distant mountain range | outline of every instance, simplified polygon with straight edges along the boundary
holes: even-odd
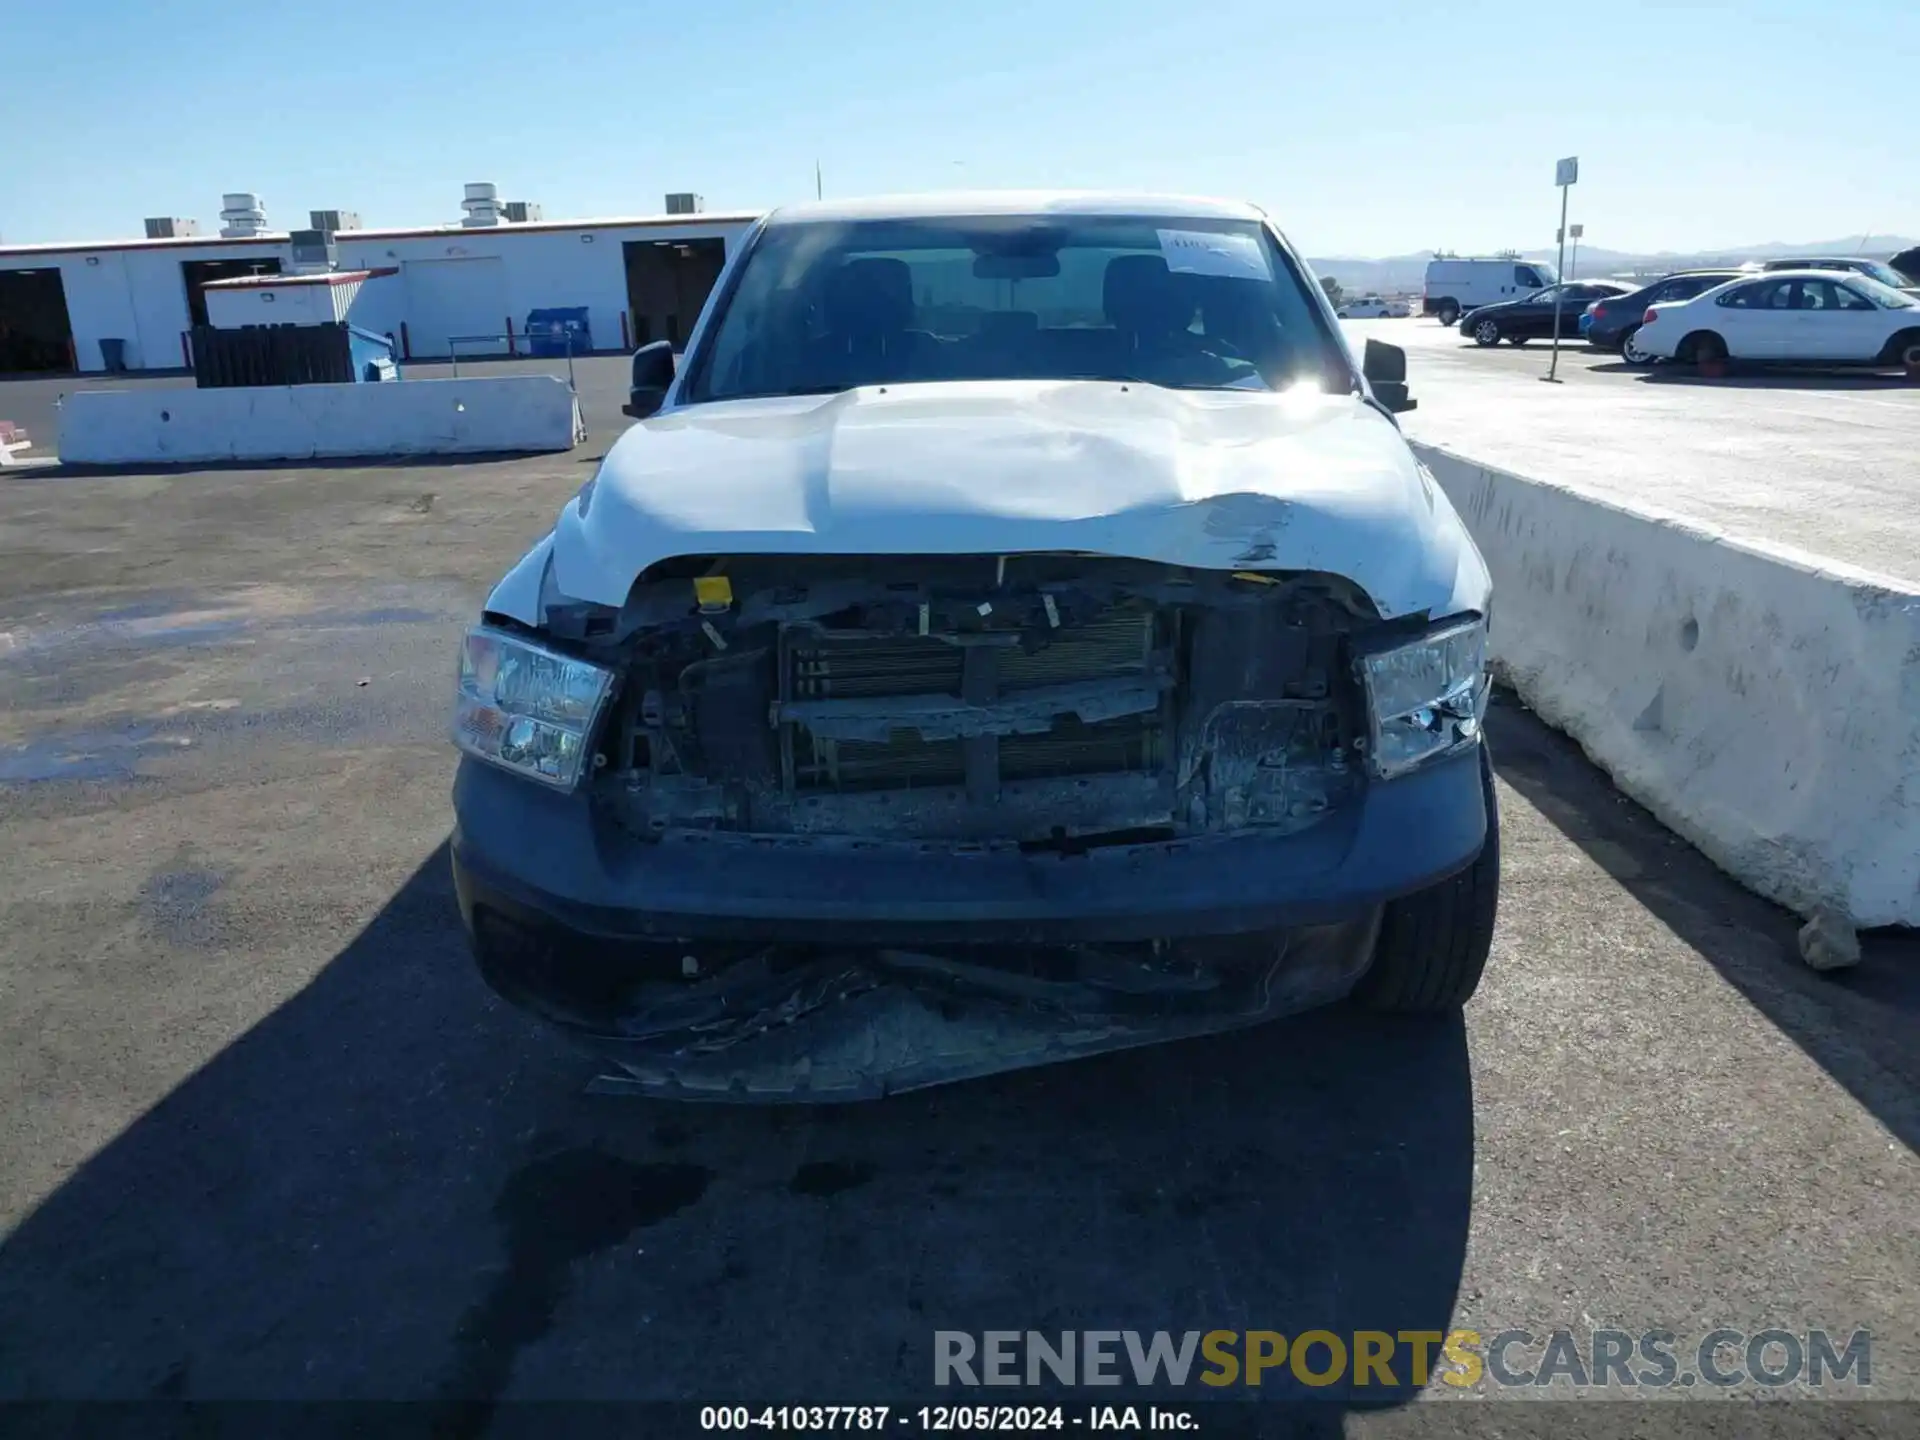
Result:
[[[1577,252],[1577,270],[1574,265],[1575,252],[1568,248],[1569,270],[1575,278],[1638,274],[1660,274],[1682,269],[1711,267],[1786,254],[1863,256],[1882,260],[1920,243],[1913,237],[1878,235],[1863,238],[1857,234],[1839,239],[1800,243],[1772,242],[1696,252],[1629,252],[1582,245]],[[1425,251],[1381,258],[1344,257],[1308,258],[1317,276],[1335,279],[1348,293],[1418,291],[1424,282],[1426,268],[1435,251]],[[1523,250],[1520,254],[1527,260],[1555,261],[1556,248]]]

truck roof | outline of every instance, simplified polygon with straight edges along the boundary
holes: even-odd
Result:
[[[1122,216],[1153,215],[1189,218],[1263,220],[1266,213],[1250,203],[1200,196],[1116,191],[954,191],[805,203],[777,208],[767,217],[770,225],[824,221],[878,220],[1040,214]]]

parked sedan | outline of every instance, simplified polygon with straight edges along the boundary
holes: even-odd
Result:
[[[1377,295],[1365,295],[1354,299],[1343,301],[1337,312],[1339,318],[1407,318],[1410,314],[1410,307],[1405,301],[1389,300]]]
[[[1588,343],[1600,349],[1621,352],[1630,365],[1651,363],[1649,357],[1638,347],[1636,333],[1648,308],[1656,304],[1687,300],[1741,275],[1740,271],[1729,269],[1677,272],[1623,296],[1606,298],[1590,303],[1579,325]]]
[[[1728,282],[1688,301],[1655,305],[1647,310],[1636,338],[1639,347],[1652,357],[1696,364],[1709,375],[1722,371],[1728,361],[1786,364],[1904,367],[1910,377],[1920,381],[1920,303],[1912,296],[1858,273],[1805,270],[1766,273]]]
[[[1461,317],[1460,330],[1481,346],[1492,346],[1504,341],[1521,345],[1532,339],[1548,338],[1554,333],[1556,311],[1559,315],[1559,332],[1564,340],[1577,338],[1579,318],[1590,302],[1613,298],[1627,293],[1629,287],[1608,280],[1552,285],[1520,299],[1495,303],[1476,309]]]

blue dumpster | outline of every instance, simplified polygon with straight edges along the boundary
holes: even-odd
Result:
[[[348,325],[347,330],[349,352],[354,380],[358,382],[385,382],[398,380],[400,376],[395,359],[396,344],[391,336]]]
[[[526,316],[525,331],[528,342],[528,353],[535,357],[563,357],[569,354],[579,355],[591,352],[592,346],[587,306],[534,309]]]

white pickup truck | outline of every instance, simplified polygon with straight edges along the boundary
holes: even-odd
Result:
[[[1488,955],[1498,884],[1498,826],[1485,746],[1487,569],[1459,518],[1404,441],[1405,352],[1373,340],[1356,360],[1323,293],[1281,233],[1253,206],[1163,196],[944,196],[776,210],[743,239],[679,363],[663,341],[635,355],[631,429],[490,597],[462,645],[455,713],[453,874],[480,971],[503,995],[585,1038],[646,1094],[711,1099],[847,1100],[1242,1025],[1349,997],[1381,1009],[1450,1012],[1474,991]]]

